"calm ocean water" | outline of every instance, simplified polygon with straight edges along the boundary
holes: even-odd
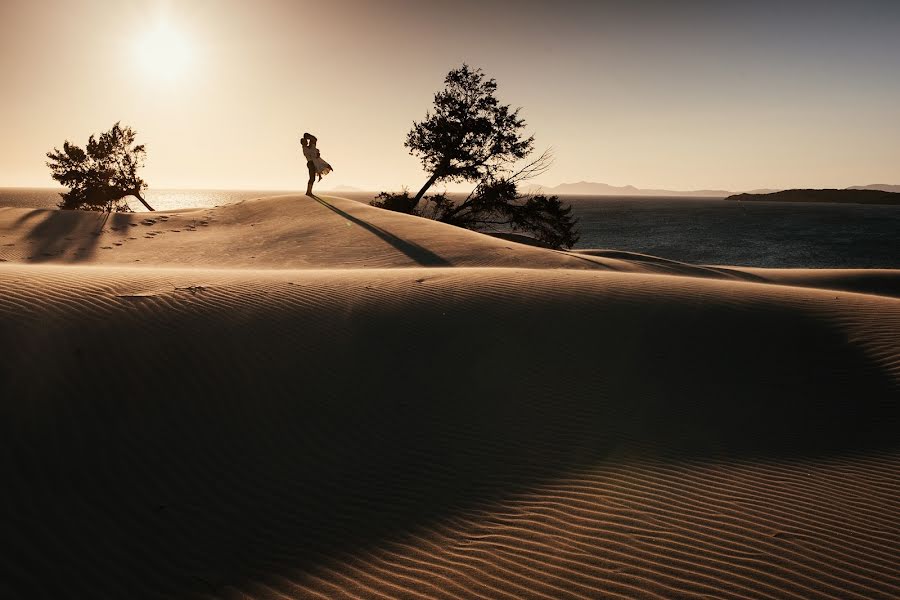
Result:
[[[607,197],[565,196],[580,220],[581,239],[575,248],[603,248],[633,251],[691,263],[770,267],[900,268],[900,206],[758,202],[742,203],[716,199]],[[147,194],[149,204],[160,210],[221,205],[261,196],[296,192],[204,190],[151,190]],[[47,189],[0,188],[0,206],[53,208],[58,200],[57,190]],[[361,192],[339,192],[334,194],[366,202],[373,195]]]

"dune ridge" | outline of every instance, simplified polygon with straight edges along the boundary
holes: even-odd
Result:
[[[900,296],[900,271],[881,269],[761,269],[696,265],[631,252],[599,249],[582,249],[570,252],[554,251],[455,228],[428,220],[376,209],[351,200],[333,197],[273,196],[220,207],[150,213],[116,213],[109,215],[54,210],[0,208],[0,263],[156,266],[176,267],[278,269],[348,269],[430,267],[518,267],[536,269],[592,269],[740,280]]]
[[[900,596],[900,485],[897,438],[900,379],[900,300],[886,295],[804,287],[759,282],[778,274],[685,265],[606,251],[578,256],[524,246],[327,197],[323,204],[286,196],[212,210],[172,212],[142,226],[143,215],[125,215],[97,232],[96,215],[28,216],[28,227],[8,225],[24,213],[0,211],[0,290],[0,382],[5,529],[0,588],[3,597],[500,598],[700,597],[743,598],[890,598]],[[42,220],[51,220],[79,245],[98,237],[94,252],[46,245],[49,256],[35,255]],[[101,250],[122,231],[162,229],[167,231]],[[812,283],[844,279],[848,273],[826,273]]]

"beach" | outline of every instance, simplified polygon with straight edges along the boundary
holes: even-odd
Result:
[[[224,205],[141,213],[110,214],[0,207],[0,395],[3,399],[5,558],[0,563],[0,595],[12,598],[709,598],[892,598],[900,596],[900,406],[900,269],[776,269],[674,260],[621,249],[581,248],[570,253],[529,246],[333,196],[278,195]]]

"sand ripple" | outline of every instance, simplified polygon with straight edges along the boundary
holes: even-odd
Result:
[[[12,598],[610,598],[897,598],[900,594],[900,456],[897,449],[900,301],[886,297],[722,280],[569,269],[466,268],[231,270],[9,264],[0,266],[0,376],[4,550],[0,566],[0,596]]]

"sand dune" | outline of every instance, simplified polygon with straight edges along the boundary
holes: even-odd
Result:
[[[578,269],[663,274],[772,283],[900,296],[900,271],[845,269],[758,269],[694,265],[630,252],[607,250],[552,251],[446,226],[429,220],[384,211],[342,198],[324,197],[314,201],[302,196],[275,196],[221,207],[152,213],[120,213],[108,215],[54,210],[0,208],[0,262],[39,264],[110,265],[260,269],[339,269],[431,267],[517,267],[533,269]]]
[[[213,209],[146,216],[0,211],[0,379],[4,526],[0,597],[404,598],[812,598],[891,598],[900,596],[900,458],[897,451],[900,378],[900,300],[889,296],[898,273],[791,272],[695,266],[609,251],[563,253],[529,247],[334,198],[279,197]]]

